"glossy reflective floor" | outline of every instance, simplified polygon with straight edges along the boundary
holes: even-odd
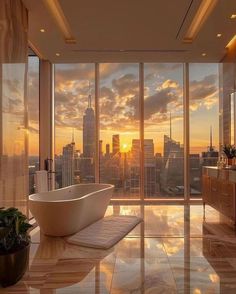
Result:
[[[190,206],[154,206],[110,206],[107,211],[107,215],[114,214],[126,214],[142,216],[145,222],[139,225],[124,239],[108,251],[90,249],[67,244],[63,238],[53,238],[42,236],[37,228],[32,233],[32,242],[29,268],[23,279],[14,286],[4,289],[0,289],[0,293],[38,293],[43,294],[54,293],[130,293],[134,294],[145,293],[193,293],[197,294],[204,293],[236,293],[236,238],[234,230],[222,222],[222,219],[216,211],[210,207],[206,207],[206,220],[203,224],[203,215],[202,206],[198,205]]]

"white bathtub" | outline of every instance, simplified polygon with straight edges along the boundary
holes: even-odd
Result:
[[[79,231],[89,225],[104,217],[107,207],[112,196],[114,186],[109,184],[79,184],[47,192],[36,193],[29,196],[29,207],[32,214],[35,218],[41,230],[45,235],[56,236],[64,236],[73,234]]]

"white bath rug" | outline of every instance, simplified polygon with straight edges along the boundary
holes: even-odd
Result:
[[[96,222],[82,230],[70,237],[66,238],[67,242],[69,243],[87,247],[104,249],[108,249],[113,246],[124,237],[138,224],[143,220],[139,217],[133,216],[108,216]]]

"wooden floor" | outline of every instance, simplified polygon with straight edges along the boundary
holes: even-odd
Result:
[[[23,279],[14,286],[4,289],[0,289],[0,293],[38,293],[42,294],[53,293],[128,293],[133,294],[146,293],[150,294],[167,293],[192,293],[197,294],[204,293],[236,293],[236,238],[234,230],[222,222],[218,213],[210,207],[206,207],[206,220],[203,224],[202,206],[198,205],[188,206],[175,206],[171,205],[153,206],[116,206],[108,207],[107,215],[115,214],[136,215],[144,217],[144,223],[139,225],[124,239],[108,251],[85,248],[67,244],[63,238],[52,238],[41,235],[38,227],[32,231],[32,241],[29,268]]]

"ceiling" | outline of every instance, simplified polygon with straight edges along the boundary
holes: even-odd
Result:
[[[40,53],[42,57],[54,63],[87,62],[219,62],[226,53],[226,46],[230,40],[236,33],[236,18],[230,19],[231,14],[236,14],[236,0],[218,0],[215,7],[202,26],[192,43],[184,43],[183,39],[193,19],[201,4],[201,0],[121,0],[117,1],[111,0],[49,0],[58,3],[76,43],[66,43],[64,36],[47,4],[48,0],[22,0],[29,11],[29,40],[32,47]],[[215,36],[219,33],[223,35],[219,38]],[[43,28],[46,32],[39,32]],[[207,53],[203,57],[202,53]]]

